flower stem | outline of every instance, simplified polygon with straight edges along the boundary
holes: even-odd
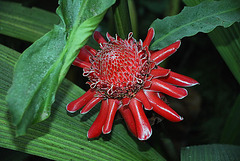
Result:
[[[136,39],[138,39],[138,25],[137,18],[137,14],[135,6],[134,0],[128,0],[129,15],[130,17],[131,25],[133,33],[133,37]]]
[[[113,14],[115,25],[116,30],[118,35],[123,39],[126,39],[128,35],[128,33],[132,31],[132,29],[130,19],[128,5],[127,0],[118,0],[114,6],[112,8]]]

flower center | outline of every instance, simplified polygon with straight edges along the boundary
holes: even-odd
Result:
[[[92,64],[91,68],[86,71],[85,72],[88,77],[90,81],[91,88],[97,88],[98,93],[101,97],[112,98],[122,98],[126,97],[130,98],[135,96],[135,95],[144,85],[149,75],[150,71],[150,52],[142,47],[142,44],[138,43],[131,37],[127,40],[116,40],[112,42],[102,44],[102,49],[97,52],[95,56],[91,57],[90,61]]]

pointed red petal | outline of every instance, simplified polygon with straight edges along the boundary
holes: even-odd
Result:
[[[71,102],[67,105],[67,111],[72,113],[78,110],[92,99],[96,93],[96,91],[92,89],[89,90],[84,94],[76,100]]]
[[[146,110],[152,110],[152,107],[149,101],[148,100],[148,99],[144,93],[143,90],[141,90],[138,92],[137,93],[135,97],[139,100],[141,101],[144,106]]]
[[[161,80],[168,83],[173,84],[178,86],[189,87],[199,84],[199,82],[198,82],[192,78],[191,78],[187,76],[182,75],[171,71],[169,75],[168,76],[163,78],[158,78]],[[159,68],[161,68],[160,66]]]
[[[90,111],[94,106],[100,102],[103,98],[97,97],[95,97],[91,99],[84,107],[81,111],[81,112],[79,113],[84,114]]]
[[[84,61],[80,59],[77,57],[72,64],[75,66],[77,66],[81,68],[90,68],[91,67],[91,63],[89,62]]]
[[[152,82],[151,87],[148,89],[151,90],[164,93],[175,98],[181,99],[188,95],[188,93],[186,89],[177,87],[174,86],[164,82],[158,79],[154,79],[150,82]]]
[[[134,99],[131,99],[129,106],[131,111],[132,111],[133,116],[136,124],[137,131],[137,135],[139,140],[146,140],[151,136],[152,132],[152,130],[147,118],[142,107],[142,103],[133,98]]]
[[[103,43],[107,43],[107,42],[101,34],[100,32],[96,31],[95,31],[93,36],[96,42],[97,41],[100,45],[100,43],[103,44]]]
[[[175,52],[176,52],[176,51],[179,47],[181,43],[179,39],[178,41],[177,41],[174,43],[170,45],[169,46],[162,49],[158,51],[152,53],[151,58],[151,60],[155,62],[157,64],[161,63],[164,60]]]
[[[126,98],[128,97],[122,99],[122,106],[124,106],[129,105],[130,99],[131,98]]]
[[[169,75],[169,74],[171,70],[170,69],[166,69],[162,68],[160,69],[155,69],[151,70],[151,73],[149,73],[155,77],[152,78],[165,77],[168,75]]]
[[[115,115],[117,111],[118,107],[118,103],[119,101],[115,99],[108,99],[109,110],[107,116],[106,115],[106,120],[103,127],[102,132],[105,134],[107,134],[111,132],[112,127]]]
[[[104,124],[106,119],[106,115],[108,112],[108,105],[107,100],[103,100],[101,106],[100,111],[96,119],[93,123],[88,132],[87,135],[88,138],[94,138],[99,136],[102,132],[102,128]]]
[[[89,59],[89,58],[91,55],[88,50],[87,50],[85,46],[81,48],[79,53],[77,57],[78,58],[83,61],[90,62]]]
[[[134,120],[133,115],[129,107],[130,106],[124,106],[120,108],[119,111],[124,119],[126,123],[129,130],[137,137],[137,132],[136,125]]]
[[[154,33],[154,28],[150,28],[148,31],[147,37],[145,39],[143,43],[143,47],[148,46],[149,46],[154,36],[155,32]]]
[[[148,98],[150,102],[153,107],[153,111],[155,111],[157,113],[170,121],[174,122],[178,122],[183,120],[184,119],[180,116],[171,108],[163,101],[159,98],[157,93],[156,93],[148,90],[144,90],[144,92]]]
[[[96,55],[97,51],[91,47],[87,45],[85,45],[86,50],[88,50],[93,56]]]

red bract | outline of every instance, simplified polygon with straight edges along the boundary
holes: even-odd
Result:
[[[98,31],[95,31],[94,38],[100,45],[101,50],[97,51],[87,45],[81,49],[79,54],[72,64],[81,67],[84,71],[83,75],[89,78],[89,84],[91,88],[86,93],[76,100],[67,105],[67,112],[74,112],[82,108],[81,113],[84,114],[93,108],[97,103],[102,102],[100,112],[88,132],[88,138],[98,137],[102,133],[107,134],[111,132],[111,131],[115,115],[118,109],[125,121],[130,131],[140,140],[146,140],[151,136],[152,130],[148,120],[143,110],[152,110],[167,119],[173,122],[184,120],[162,100],[164,94],[180,99],[184,98],[188,94],[186,89],[177,86],[186,87],[198,84],[197,80],[175,73],[170,70],[158,66],[158,64],[175,52],[180,47],[180,40],[163,49],[158,51],[149,51],[149,45],[154,35],[154,29],[150,28],[144,42],[140,41],[138,42],[132,37],[132,33],[129,33],[128,38],[124,40],[117,36],[114,38],[107,33],[107,42]]]

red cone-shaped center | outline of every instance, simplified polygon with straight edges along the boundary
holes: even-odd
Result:
[[[150,53],[147,49],[143,48],[142,43],[137,43],[131,36],[126,40],[117,40],[111,41],[107,43],[102,44],[102,50],[99,50],[91,59],[92,67],[87,71],[85,71],[86,75],[89,77],[91,86],[93,88],[97,87],[97,89],[103,97],[112,98],[120,98],[127,97],[131,98],[142,88],[148,77],[150,72]]]

